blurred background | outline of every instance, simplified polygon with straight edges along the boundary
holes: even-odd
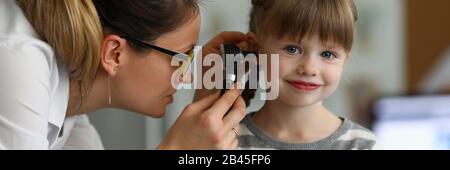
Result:
[[[324,103],[332,111],[346,117],[371,129],[375,132],[385,149],[450,149],[450,19],[450,0],[435,0],[431,1],[421,0],[355,0],[359,11],[358,31],[355,46],[339,90]],[[194,90],[180,90],[175,96],[174,103],[169,106],[166,116],[162,119],[152,119],[134,113],[130,115],[127,111],[108,109],[89,114],[90,119],[99,132],[106,149],[155,149],[160,142],[171,125],[185,106],[192,101]],[[201,35],[199,44],[204,44],[212,37],[223,31],[238,31],[247,32],[251,5],[249,0],[202,0],[202,20]],[[263,101],[254,100],[247,112],[255,111],[262,106]]]

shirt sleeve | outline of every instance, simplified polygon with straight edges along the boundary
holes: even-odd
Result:
[[[46,53],[42,46],[34,45],[30,42],[25,42],[21,43],[16,41],[4,39],[0,39],[0,149],[49,149],[49,143],[47,139],[48,125],[48,114],[50,106],[50,93],[51,89],[50,82],[50,74],[49,53]]]

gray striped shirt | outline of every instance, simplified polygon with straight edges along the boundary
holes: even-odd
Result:
[[[266,134],[260,129],[256,125],[251,118],[253,114],[248,114],[241,123],[240,131],[238,139],[239,139],[239,145],[238,149],[243,150],[364,150],[381,149],[377,144],[375,136],[371,131],[343,117],[343,122],[340,128],[335,132],[329,136],[321,140],[312,143],[298,144],[285,143],[280,141],[275,140]]]

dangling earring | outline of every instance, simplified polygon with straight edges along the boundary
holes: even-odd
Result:
[[[108,76],[108,102],[110,106],[112,102],[111,91],[111,76]],[[114,67],[114,72],[118,71],[117,70],[117,67]]]
[[[111,104],[111,86],[110,75],[108,78],[108,102],[110,106]]]

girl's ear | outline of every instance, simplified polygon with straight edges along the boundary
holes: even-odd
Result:
[[[351,52],[346,52],[345,55],[346,55],[345,58],[344,65],[347,65],[350,57],[351,56]]]
[[[247,37],[246,40],[243,41],[236,45],[241,49],[245,51],[256,52],[260,51],[259,50],[259,46],[256,40],[256,34],[252,32],[248,32],[246,36]]]
[[[247,33],[247,39],[248,47],[249,51],[258,52],[260,48],[257,40],[256,35],[254,32],[251,32]]]

